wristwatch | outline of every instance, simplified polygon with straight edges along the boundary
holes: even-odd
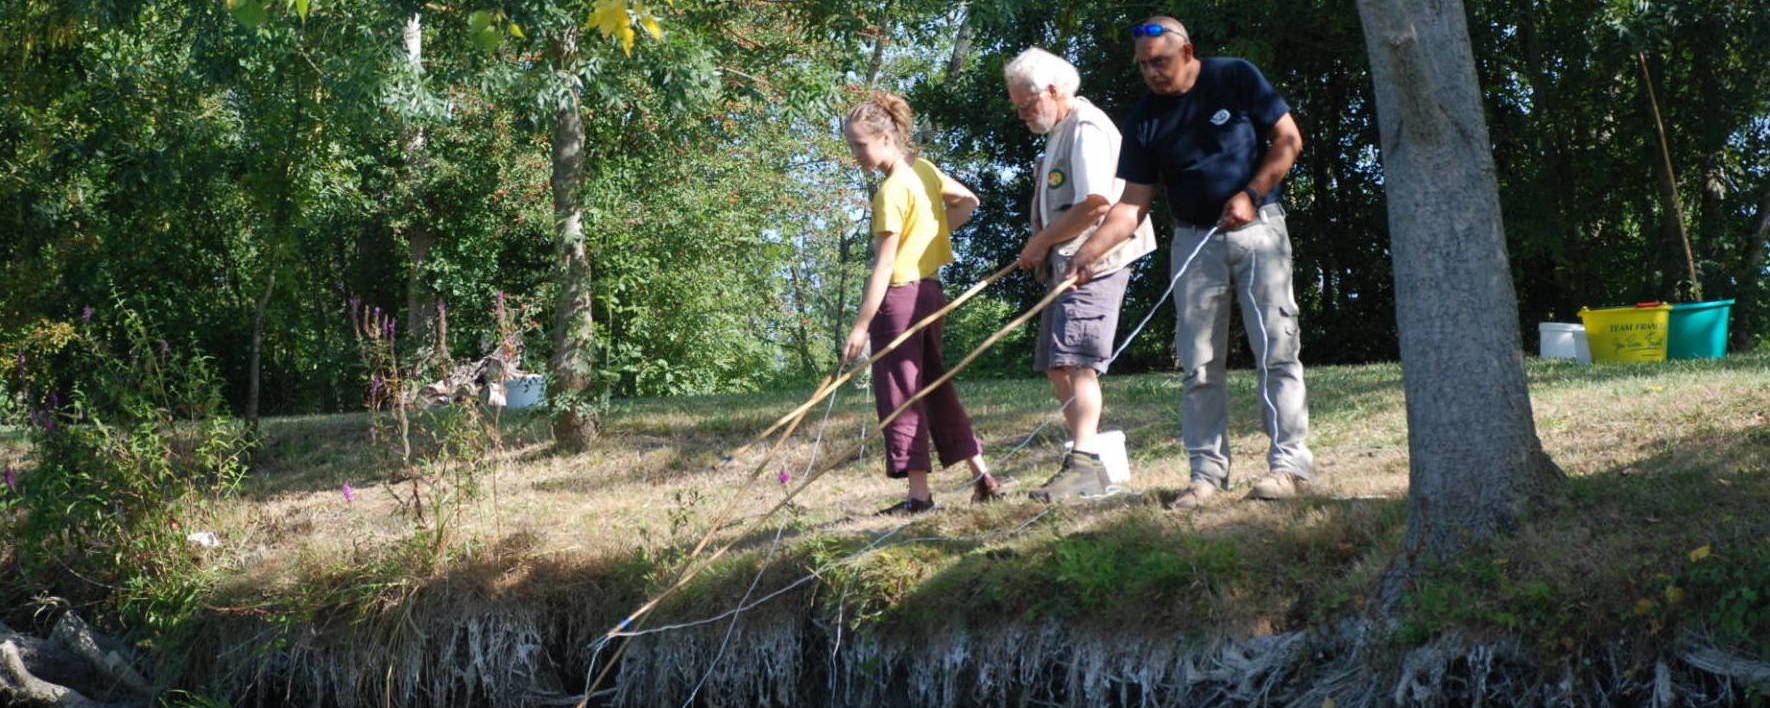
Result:
[[[1252,203],[1257,207],[1260,203],[1263,196],[1250,186],[1244,188],[1243,192],[1247,194],[1250,198]]]

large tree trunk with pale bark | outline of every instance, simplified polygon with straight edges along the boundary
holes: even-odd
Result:
[[[584,235],[578,191],[581,184],[585,136],[578,96],[575,90],[568,93],[567,105],[558,108],[552,138],[552,183],[557,260],[555,271],[559,290],[554,306],[550,398],[555,410],[554,433],[556,445],[565,452],[586,449],[596,432],[597,420],[591,401],[593,322],[592,309],[591,264]],[[576,30],[566,29],[554,40],[552,49],[559,67],[569,70],[577,65]]]
[[[1510,529],[1561,474],[1543,451],[1536,433],[1523,368],[1516,298],[1510,275],[1492,157],[1461,0],[1359,0],[1377,97],[1409,432],[1410,471],[1409,518],[1404,557],[1397,564],[1404,571]]]

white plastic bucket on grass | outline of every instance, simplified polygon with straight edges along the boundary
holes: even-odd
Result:
[[[1574,359],[1583,364],[1591,363],[1589,345],[1584,326],[1580,324],[1545,322],[1539,324],[1540,346],[1540,357],[1545,358]]]
[[[511,409],[522,409],[536,406],[543,400],[545,391],[545,377],[538,373],[509,379],[504,382],[506,399],[506,408]]]
[[[1114,484],[1121,484],[1129,481],[1130,476],[1124,431],[1113,430],[1100,432],[1096,437],[1096,451],[1106,469],[1109,483]],[[1063,446],[1066,451],[1073,447],[1073,441],[1066,441]]]

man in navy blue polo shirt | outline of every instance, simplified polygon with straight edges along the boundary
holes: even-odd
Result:
[[[1236,58],[1198,58],[1183,26],[1173,18],[1157,15],[1133,27],[1136,63],[1150,90],[1125,121],[1118,176],[1127,182],[1120,201],[1072,260],[1070,274],[1086,280],[1093,260],[1127,238],[1150,209],[1157,184],[1162,185],[1175,220],[1170,268],[1186,268],[1174,291],[1179,324],[1175,343],[1185,372],[1182,439],[1188,452],[1191,482],[1175,504],[1181,508],[1195,508],[1229,484],[1230,454],[1227,435],[1226,365],[1230,297],[1240,302],[1244,328],[1257,363],[1262,427],[1272,439],[1268,452],[1270,474],[1253,484],[1252,497],[1269,499],[1292,498],[1314,473],[1313,457],[1305,443],[1308,419],[1291,272],[1291,245],[1279,199],[1279,184],[1300,152],[1303,139],[1286,103],[1252,63]]]

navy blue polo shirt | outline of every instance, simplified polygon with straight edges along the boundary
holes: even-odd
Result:
[[[1173,215],[1182,222],[1203,226],[1216,223],[1227,200],[1245,188],[1254,175],[1268,148],[1266,137],[1273,125],[1289,111],[1289,106],[1253,64],[1240,58],[1203,58],[1196,83],[1188,92],[1176,95],[1145,94],[1126,121],[1117,175],[1129,182],[1164,186]],[[1278,189],[1263,197],[1261,204],[1277,203]]]

